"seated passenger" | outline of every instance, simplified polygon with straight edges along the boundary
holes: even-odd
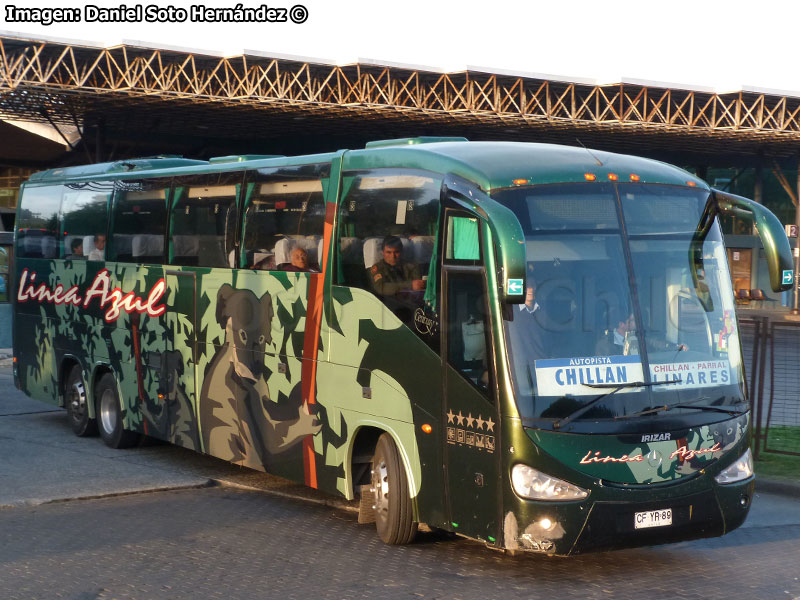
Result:
[[[314,271],[318,270],[309,266],[308,252],[304,248],[297,246],[295,246],[290,253],[290,263],[283,263],[277,267],[280,270],[292,272],[304,272]]]
[[[402,290],[423,291],[426,283],[421,279],[417,265],[403,262],[402,257],[403,248],[401,240],[395,236],[387,236],[383,242],[383,258],[371,267],[368,272],[372,289],[378,296],[393,296]]]
[[[66,258],[71,259],[86,259],[83,252],[83,240],[80,238],[74,238],[70,243],[70,254],[67,255]]]
[[[94,261],[103,261],[105,257],[104,256],[104,250],[106,243],[106,235],[102,234],[96,234],[94,237],[94,242],[95,248],[91,250],[88,256],[88,259]]]

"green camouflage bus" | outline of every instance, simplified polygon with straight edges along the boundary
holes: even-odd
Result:
[[[231,156],[203,161],[161,157],[49,170],[32,176],[22,189],[16,224],[14,371],[16,385],[29,396],[65,407],[76,435],[100,434],[110,447],[123,448],[147,435],[361,502],[361,521],[375,520],[380,537],[389,544],[409,543],[421,522],[505,549],[560,555],[720,535],[741,525],[749,509],[754,483],[749,442],[751,424],[732,289],[718,217],[728,213],[752,218],[764,243],[774,291],[790,289],[793,279],[790,249],[781,225],[769,211],[749,200],[714,190],[689,173],[653,160],[544,144],[472,142],[459,138],[413,138],[369,143],[365,149],[297,157]]]

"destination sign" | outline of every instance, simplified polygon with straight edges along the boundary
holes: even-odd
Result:
[[[651,378],[653,382],[667,382],[671,381],[676,382],[654,388],[657,391],[726,385],[730,384],[733,379],[730,368],[729,360],[711,360],[705,361],[673,363],[651,364],[650,369]]]
[[[597,394],[598,390],[591,385],[623,384],[632,382],[643,381],[643,370],[639,355],[621,356],[579,357],[559,359],[545,359],[535,361],[535,370],[539,395],[550,396],[562,396],[568,394],[575,396]],[[618,392],[635,391],[639,389],[634,387]]]

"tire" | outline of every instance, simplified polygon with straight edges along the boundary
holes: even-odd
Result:
[[[418,524],[413,521],[413,512],[406,473],[397,448],[389,435],[384,433],[380,436],[373,456],[371,477],[374,505],[376,528],[379,536],[384,543],[392,545],[401,545],[410,543],[416,534]]]
[[[70,370],[65,384],[64,395],[64,402],[70,424],[73,431],[76,435],[81,437],[97,435],[98,431],[96,420],[89,417],[89,407],[87,397],[85,384],[80,366],[76,365]]]
[[[100,434],[103,440],[109,447],[117,449],[130,447],[138,443],[141,436],[137,433],[124,429],[122,413],[115,378],[111,373],[106,373],[100,379],[95,390],[97,423]]]

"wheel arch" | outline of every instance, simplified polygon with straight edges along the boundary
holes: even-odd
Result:
[[[62,407],[66,407],[65,399],[66,395],[66,384],[69,374],[74,367],[77,366],[81,368],[83,379],[86,380],[86,375],[85,370],[79,359],[75,355],[67,354],[62,357],[58,372],[58,405]],[[89,411],[91,416],[93,411]]]
[[[356,486],[370,483],[368,479],[364,484],[361,479],[355,481],[354,474],[358,475],[358,465],[363,464],[363,458],[368,454],[370,462],[380,436],[385,433],[389,435],[399,452],[406,475],[411,498],[414,519],[419,520],[417,497],[421,484],[420,477],[415,475],[412,461],[416,460],[419,464],[419,456],[416,444],[416,439],[412,437],[414,441],[414,449],[409,449],[401,442],[402,437],[398,431],[388,423],[369,420],[362,420],[355,429],[348,450],[346,462],[346,497],[354,500]],[[421,468],[418,463],[416,473],[421,473]]]
[[[96,401],[96,396],[95,392],[101,378],[106,374],[111,374],[114,378],[117,391],[117,396],[120,403],[120,410],[124,410],[125,408],[118,377],[116,372],[112,366],[106,363],[101,362],[94,365],[91,377],[90,389],[91,397],[91,404],[92,416],[97,417],[97,415],[93,413],[97,410]]]

